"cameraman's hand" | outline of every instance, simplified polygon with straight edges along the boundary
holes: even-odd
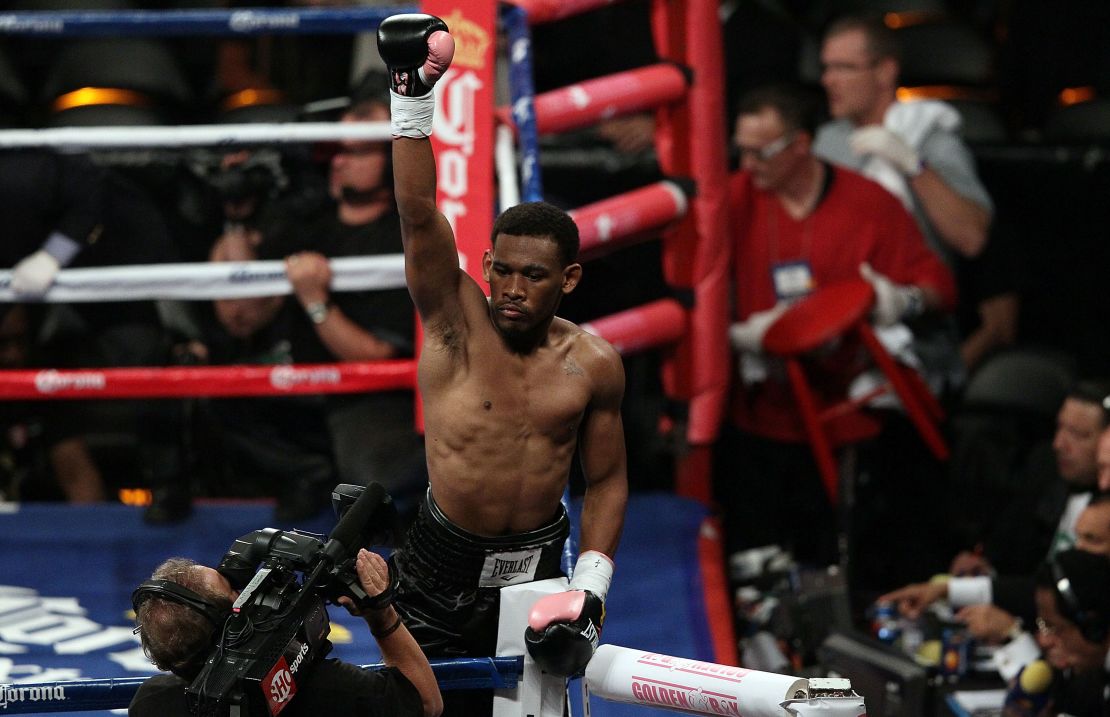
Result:
[[[332,273],[327,258],[317,252],[301,252],[288,256],[285,261],[286,273],[294,292],[302,306],[306,307],[312,304],[327,302],[329,295],[329,289],[332,277]]]
[[[388,564],[379,554],[361,548],[355,560],[355,569],[362,587],[369,597],[374,597],[381,594],[388,588],[390,581]],[[348,596],[339,597],[337,602],[345,607],[351,615],[364,617],[369,621],[375,617],[375,613],[393,613],[392,609],[388,607],[379,611],[367,610],[359,610]]]

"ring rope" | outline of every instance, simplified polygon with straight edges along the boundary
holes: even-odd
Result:
[[[16,129],[0,131],[0,148],[51,147],[86,148],[227,146],[250,144],[292,143],[347,140],[388,141],[391,136],[388,122],[372,122],[342,123],[320,122],[308,123],[285,122],[277,123],[114,127],[67,127],[36,129]]]
[[[350,393],[413,389],[416,382],[416,362],[410,359],[314,364],[107,368],[16,370],[0,371],[0,400],[162,398],[274,396],[281,395]]]
[[[137,368],[8,370],[0,372],[0,400],[139,398],[220,397],[363,392],[408,389],[416,387],[416,361],[406,359],[364,362],[341,362],[329,364],[258,366],[143,367]],[[687,311],[675,299],[662,299],[582,324],[582,329],[608,340],[620,354],[625,356],[675,342],[687,331]]]
[[[314,8],[294,9],[264,8],[231,10],[209,9],[151,11],[52,11],[0,13],[0,35],[17,35],[77,37],[114,36],[124,34],[131,36],[174,36],[189,35],[238,36],[268,34],[351,34],[376,28],[385,18],[397,13],[418,11],[416,7],[411,5],[392,7]]]
[[[142,683],[145,677],[134,677],[36,683],[0,684],[0,704],[4,705],[4,714],[22,714],[122,709],[127,707]],[[511,655],[491,658],[458,658],[429,660],[441,690],[478,689],[514,689],[519,682],[524,668],[524,657]],[[380,671],[388,668],[382,662],[363,666],[365,670]]]
[[[292,289],[282,260],[244,262],[182,263],[96,267],[60,270],[49,290],[39,300],[46,302],[96,302],[162,299],[194,300],[242,298],[291,294]],[[342,257],[329,259],[332,274],[331,291],[380,290],[406,287],[403,254],[390,254],[360,257]],[[0,303],[26,301],[26,297],[20,296],[10,289],[12,271],[3,269],[0,273]]]

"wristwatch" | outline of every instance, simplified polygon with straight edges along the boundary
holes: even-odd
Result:
[[[331,306],[328,300],[323,302],[313,302],[305,306],[306,313],[314,325],[319,325],[325,322],[328,316]]]

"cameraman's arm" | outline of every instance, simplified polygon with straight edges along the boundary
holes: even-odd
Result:
[[[371,632],[376,638],[385,664],[398,669],[416,688],[421,697],[425,717],[436,717],[442,712],[443,704],[437,681],[429,663],[418,644],[403,624],[399,624],[401,618],[391,606],[365,616]]]
[[[390,605],[380,610],[366,612],[363,616],[377,641],[385,664],[394,667],[412,683],[420,695],[426,717],[436,717],[442,712],[443,704],[437,681],[429,663],[415,640],[402,623],[396,610]],[[363,588],[369,596],[375,596],[384,592],[389,584],[388,567],[384,559],[378,554],[362,549],[356,558],[356,569]],[[341,597],[341,601],[346,605],[350,601]]]

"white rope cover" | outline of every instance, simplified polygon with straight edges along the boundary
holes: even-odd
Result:
[[[88,148],[219,146],[349,140],[386,141],[391,139],[389,122],[321,122],[309,123],[286,122],[278,123],[116,127],[67,127],[40,129],[0,130],[0,148],[53,147]]]
[[[216,263],[182,263],[67,269],[59,272],[52,287],[40,300],[47,302],[101,302],[158,299],[196,300],[266,296],[289,294],[292,290],[282,261],[255,261]],[[332,291],[376,290],[406,287],[403,254],[334,258],[329,261],[333,275],[331,286]],[[17,295],[10,290],[11,272],[3,269],[0,273],[0,302],[26,301],[27,297]]]

